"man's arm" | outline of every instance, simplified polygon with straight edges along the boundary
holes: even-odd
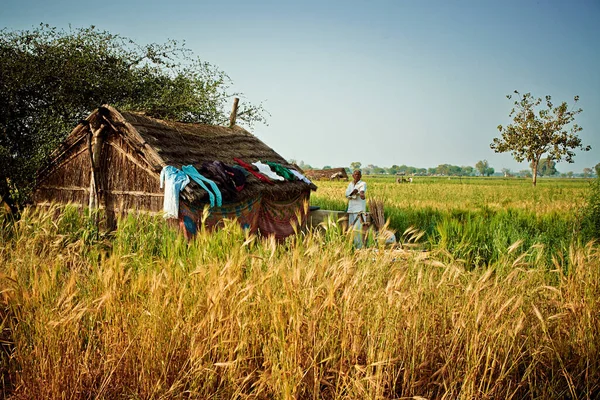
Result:
[[[364,183],[363,181],[361,185],[359,185],[358,193],[361,199],[364,200],[365,200],[366,185],[365,181]]]
[[[354,195],[358,192],[355,188],[354,190],[353,187],[352,183],[350,183],[347,188],[345,193],[346,197],[349,197]]]

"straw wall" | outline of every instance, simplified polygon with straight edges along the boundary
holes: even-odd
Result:
[[[46,176],[42,182],[38,182],[38,185],[33,195],[34,202],[39,205],[45,205],[48,203],[66,203],[87,204],[89,200],[89,193],[91,164],[86,141],[80,141],[70,152],[60,159],[58,164],[50,174]]]
[[[117,214],[122,214],[130,210],[141,210],[155,212],[161,212],[163,203],[163,195],[159,185],[159,173],[151,169],[148,165],[139,155],[132,151],[130,146],[118,135],[111,135],[104,145],[101,168],[102,204],[107,211],[111,211]]]

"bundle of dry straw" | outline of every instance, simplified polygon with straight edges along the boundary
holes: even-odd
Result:
[[[379,198],[373,198],[368,200],[369,211],[373,225],[375,226],[376,233],[376,237],[380,240],[384,241],[386,245],[387,244],[396,245],[396,238],[394,232],[388,228],[389,222],[385,220],[384,211],[384,203],[383,199]]]
[[[384,227],[386,222],[384,214],[384,203],[382,199],[376,198],[371,198],[368,202],[369,212],[371,216],[372,221],[378,231],[382,230]]]

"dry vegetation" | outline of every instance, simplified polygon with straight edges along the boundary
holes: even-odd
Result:
[[[191,244],[166,227],[161,220],[144,217],[125,219],[114,237],[99,237],[74,210],[67,209],[56,219],[49,213],[26,212],[18,222],[2,221],[0,254],[2,302],[2,391],[7,399],[206,399],[210,398],[307,399],[411,398],[446,399],[597,398],[600,394],[600,255],[596,245],[571,246],[569,253],[547,265],[539,247],[525,249],[517,243],[495,264],[471,270],[443,249],[431,253],[392,251],[379,247],[353,251],[350,238],[331,223],[315,234],[301,234],[282,245],[246,236],[235,223],[212,235],[201,232]]]

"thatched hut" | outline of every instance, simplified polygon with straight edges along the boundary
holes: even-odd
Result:
[[[45,167],[40,170],[33,198],[37,206],[71,203],[83,207],[98,208],[104,211],[107,225],[113,227],[118,216],[131,212],[162,213],[164,194],[160,186],[160,175],[163,168],[168,165],[179,168],[185,165],[199,166],[206,162],[220,161],[233,166],[235,157],[249,164],[256,161],[273,162],[292,168],[285,159],[251,133],[236,125],[230,127],[163,121],[139,113],[121,112],[109,106],[103,106],[94,111],[74,129],[59,148],[54,151]],[[212,207],[205,224],[210,227],[218,226],[224,218],[236,218],[246,229],[263,234],[274,234],[278,239],[293,234],[295,224],[304,224],[306,216],[305,203],[316,186],[300,181],[265,183],[250,174],[243,189],[233,198],[219,206]],[[193,181],[180,193],[179,224],[187,234],[194,234],[202,220],[203,210],[209,202],[209,193]]]
[[[348,180],[348,176],[345,168],[330,168],[332,169],[314,170],[310,170],[306,171],[306,176],[314,180]]]

